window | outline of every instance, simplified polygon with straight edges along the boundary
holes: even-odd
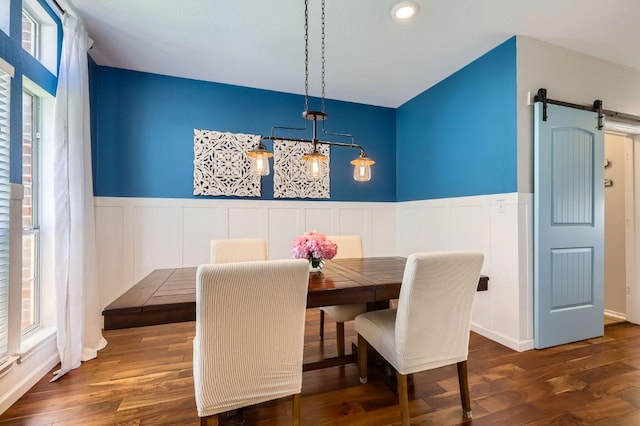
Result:
[[[23,235],[22,270],[22,291],[21,330],[23,335],[39,325],[39,252],[40,240],[38,191],[39,187],[39,160],[40,122],[40,98],[26,89],[23,93],[23,182],[24,194],[22,212]]]
[[[5,34],[9,35],[10,11],[10,0],[0,0],[0,28]]]
[[[52,17],[37,0],[23,0],[22,5],[22,26],[21,43],[23,48],[33,56],[52,73],[56,76],[57,72],[58,36],[58,29],[56,24]]]
[[[33,56],[38,59],[40,58],[39,50],[40,36],[40,24],[33,18],[29,12],[24,9],[22,11],[22,47]]]
[[[8,318],[9,254],[9,208],[11,187],[9,181],[9,151],[10,95],[11,75],[3,69],[12,71],[12,67],[0,60],[0,360],[7,355],[8,347]]]

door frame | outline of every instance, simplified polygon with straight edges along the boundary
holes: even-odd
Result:
[[[627,321],[635,324],[640,324],[640,277],[637,273],[636,263],[640,261],[640,245],[636,242],[640,241],[640,226],[635,225],[640,222],[640,176],[640,135],[627,134],[631,141],[625,143],[625,167],[625,183],[628,187],[625,192],[626,228],[626,293],[627,307],[626,318]]]
[[[640,277],[637,273],[636,263],[640,263],[640,245],[636,243],[640,240],[640,226],[635,225],[640,222],[640,126],[637,134],[609,129],[605,127],[605,139],[607,134],[621,135],[627,138],[624,144],[625,170],[625,252],[626,280],[625,284],[626,300],[626,309],[625,320],[635,324],[640,324]]]

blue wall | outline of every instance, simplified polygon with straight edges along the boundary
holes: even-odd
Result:
[[[105,67],[92,64],[90,77],[92,96],[94,138],[94,187],[96,196],[134,197],[199,198],[193,195],[193,128],[230,132],[268,135],[273,125],[290,126],[303,126],[301,115],[304,103],[303,96]],[[332,147],[331,170],[331,201],[395,201],[396,184],[395,179],[395,130],[396,113],[394,109],[338,101],[326,100],[326,110],[330,116],[325,125],[329,131],[354,134],[356,140],[377,163],[373,169],[371,182],[361,183],[353,181],[350,161],[358,155],[358,150]],[[262,199],[273,199],[273,183],[272,174],[262,179]],[[311,109],[320,107],[317,99],[311,99]],[[290,137],[301,137],[301,133],[291,133]]]
[[[22,2],[18,0],[12,0],[10,4],[10,35],[0,31],[0,56],[15,68],[15,74],[11,84],[10,125],[11,130],[10,139],[10,181],[14,183],[22,183],[22,98],[23,76],[28,78],[49,93],[55,95],[58,78],[49,71],[21,47],[21,34]],[[58,57],[59,59],[62,36],[62,30],[59,18],[43,0],[38,1],[58,25]]]
[[[353,133],[357,140],[377,162],[370,183],[357,183],[352,180],[349,161],[357,154],[356,150],[332,148],[331,201],[400,201],[512,192],[517,191],[516,80],[516,38],[514,37],[395,110],[367,105],[327,100],[327,128],[332,131]],[[273,125],[300,126],[303,98],[297,95],[184,79],[99,66],[90,60],[90,72],[93,158],[95,196],[198,198],[192,195],[193,163],[193,128],[267,135]],[[51,94],[55,94],[57,78],[24,50],[20,44],[21,0],[11,0],[10,36],[0,30],[0,56],[15,67],[15,77],[12,82],[11,115],[11,182],[22,183],[22,77],[26,76]],[[273,199],[272,176],[263,178],[263,199]],[[60,20],[44,1],[38,0],[58,25],[59,46],[62,40]],[[312,99],[311,108],[317,108],[318,100]]]
[[[517,192],[517,169],[516,38],[513,37],[397,109],[397,201],[418,200],[513,192]]]

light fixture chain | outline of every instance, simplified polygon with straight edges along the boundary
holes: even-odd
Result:
[[[305,22],[304,26],[305,34],[304,38],[305,42],[305,97],[304,112],[308,111],[308,99],[309,77],[309,45],[308,38],[309,40],[308,31],[308,14],[309,16],[308,7],[308,0],[305,0]]]
[[[325,130],[324,125],[327,115],[325,111],[325,59],[326,55],[325,32],[325,12],[326,0],[321,0],[321,111],[309,111],[309,0],[304,0],[305,10],[304,32],[305,54],[304,62],[305,70],[305,102],[303,114],[305,126],[301,127],[272,126],[271,136],[261,136],[260,142],[257,148],[246,153],[252,161],[252,173],[262,176],[269,174],[268,159],[273,156],[261,142],[267,140],[274,141],[274,147],[276,140],[287,141],[299,143],[310,143],[312,147],[312,152],[304,156],[303,159],[314,177],[315,170],[319,170],[319,162],[327,161],[328,157],[320,153],[318,145],[329,147],[345,147],[359,149],[360,153],[359,157],[350,162],[354,167],[354,181],[368,181],[372,178],[370,168],[375,162],[365,154],[363,147],[355,143],[355,137],[351,134],[330,132]],[[308,131],[308,121],[312,121],[312,139],[305,139],[277,136],[274,130],[297,131]],[[318,139],[317,128],[318,120],[322,123],[322,135],[349,138],[351,143],[338,142]]]
[[[325,0],[322,0],[322,4],[321,7],[322,11],[321,16],[321,27],[322,31],[321,36],[321,110],[324,114],[325,110]]]

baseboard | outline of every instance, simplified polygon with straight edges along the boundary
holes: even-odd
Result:
[[[605,315],[610,317],[625,321],[627,320],[626,315],[625,313],[621,313],[605,309],[604,312]]]
[[[56,345],[55,338],[47,344],[43,346],[42,350],[54,348],[48,356],[43,354],[46,359],[38,365],[29,365],[35,363],[27,361],[21,364],[16,364],[12,367],[13,371],[13,377],[21,377],[8,391],[3,393],[0,397],[0,414],[4,412],[20,398],[60,362],[60,360]],[[31,359],[37,358],[37,356],[32,356]],[[5,379],[9,379],[7,376]]]
[[[471,324],[471,330],[487,338],[503,345],[518,352],[522,352],[534,349],[534,343],[533,339],[522,341],[517,341],[503,335],[487,329],[473,322]]]

